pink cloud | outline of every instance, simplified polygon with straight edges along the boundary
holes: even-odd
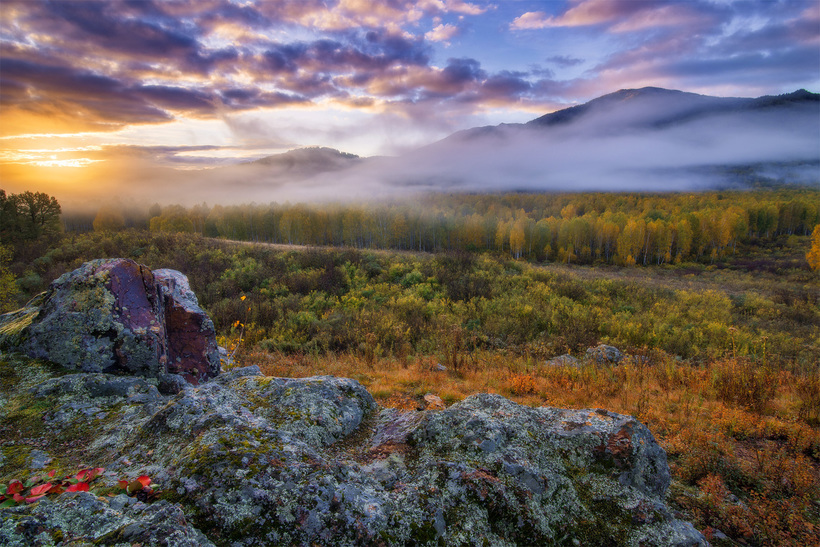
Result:
[[[509,27],[514,30],[537,29],[552,27],[572,27],[608,24],[613,32],[627,32],[662,26],[687,25],[701,19],[685,6],[666,5],[632,0],[575,0],[572,7],[559,16],[550,16],[541,11],[528,12],[515,19]]]
[[[437,26],[425,34],[425,38],[431,41],[448,43],[452,38],[458,34],[460,30],[457,26],[450,24],[438,24]]]
[[[553,26],[553,18],[546,15],[546,13],[539,11],[534,12],[527,12],[517,18],[511,23],[510,28],[515,30],[540,29]]]

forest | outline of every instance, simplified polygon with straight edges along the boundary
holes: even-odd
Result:
[[[95,215],[65,217],[67,230],[117,230],[128,226],[149,228],[153,232],[182,232],[235,240],[302,245],[353,247],[359,249],[394,249],[432,252],[454,250],[497,252],[529,260],[584,264],[649,265],[708,260],[712,262],[734,252],[739,242],[772,241],[782,235],[808,235],[820,220],[820,191],[804,187],[777,191],[713,192],[698,194],[548,194],[514,193],[498,195],[476,194],[448,194],[422,197],[413,203],[400,202],[363,205],[339,204],[250,204],[226,207],[203,204],[189,208],[155,205],[146,212],[128,213],[111,206],[101,207]]]
[[[436,394],[448,405],[478,391],[500,393],[523,404],[607,409],[634,415],[648,425],[667,451],[674,479],[669,501],[719,545],[721,534],[750,545],[809,545],[820,537],[820,190],[804,188],[677,194],[479,194],[427,196],[414,203],[351,205],[283,204],[199,207],[155,206],[143,212],[108,206],[86,216],[64,213],[48,195],[1,195],[0,306],[7,312],[47,287],[51,280],[93,258],[127,257],[153,268],[168,267],[183,271],[233,358],[225,367],[257,364],[270,376],[338,375],[359,379],[384,407],[419,408],[426,394]],[[601,366],[584,360],[587,348],[603,343],[613,345],[629,356],[617,366]],[[554,359],[566,355],[579,359],[579,364]]]

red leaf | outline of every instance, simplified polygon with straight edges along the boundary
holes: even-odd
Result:
[[[49,491],[50,494],[54,494],[58,495],[64,492],[64,488],[60,485],[54,485]]]
[[[18,502],[19,503],[25,501],[25,496],[23,496],[17,493],[16,492],[13,496],[14,501]]]
[[[89,484],[85,482],[81,482],[70,486],[66,490],[66,492],[89,492]]]
[[[76,476],[77,479],[82,482],[88,482],[97,476],[105,470],[104,468],[96,468],[92,469],[84,469],[79,472]]]
[[[117,483],[120,488],[125,489],[128,487],[129,481],[125,480],[119,480],[118,483]]]
[[[127,487],[127,492],[129,495],[139,491],[143,489],[144,487],[143,483],[142,482],[138,480],[134,480],[129,483]]]
[[[21,481],[17,480],[12,480],[9,484],[6,491],[6,495],[11,495],[16,494],[23,491],[24,487]]]
[[[143,475],[135,479],[138,481],[145,487],[149,486],[151,484],[151,480],[147,475]]]
[[[47,474],[49,478],[53,478],[55,475],[57,470],[53,469],[52,470],[47,473]]]
[[[51,489],[53,485],[49,482],[32,488],[30,493],[34,496],[40,496],[45,494]]]
[[[25,499],[26,503],[33,503],[33,502],[38,500],[46,495],[47,494],[41,494],[39,495],[26,498]]]

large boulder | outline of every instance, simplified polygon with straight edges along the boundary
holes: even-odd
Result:
[[[220,365],[213,323],[199,306],[185,276],[172,270],[160,270],[156,274],[146,267],[128,259],[92,260],[55,280],[44,294],[36,298],[23,309],[0,317],[0,347],[22,352],[31,357],[49,360],[67,368],[89,372],[125,373],[150,377],[178,374],[194,385],[218,374]]]
[[[175,515],[181,546],[204,536],[217,545],[599,545],[686,546],[707,544],[690,523],[676,519],[663,500],[671,480],[665,454],[647,428],[632,417],[597,409],[581,410],[523,407],[497,395],[475,395],[444,410],[418,412],[379,408],[364,387],[354,380],[323,376],[299,379],[265,377],[256,366],[233,370],[199,386],[188,386],[171,398],[154,389],[155,379],[124,378],[101,373],[72,374],[59,377],[33,376],[30,364],[11,365],[3,373],[25,375],[26,381],[0,385],[8,409],[24,409],[28,397],[47,405],[43,419],[26,421],[0,410],[0,430],[11,424],[29,424],[20,437],[37,440],[36,451],[18,443],[7,470],[26,477],[28,470],[12,471],[12,467],[37,458],[54,458],[49,467],[72,468],[72,459],[107,468],[97,481],[112,488],[118,478],[148,474],[163,492],[164,505],[150,512],[140,505],[126,507],[115,498],[48,496],[45,506],[0,510],[0,521],[10,519],[49,534],[69,531],[59,515],[72,514],[71,537],[106,544],[107,538],[165,545],[126,531],[154,526],[159,515]],[[26,544],[23,526],[0,526],[0,543]],[[73,510],[79,502],[99,505],[87,512]]]
[[[618,348],[608,345],[600,344],[595,347],[588,348],[586,352],[586,359],[591,361],[599,365],[618,364],[624,357],[622,352]]]

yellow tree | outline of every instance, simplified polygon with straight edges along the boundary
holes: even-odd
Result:
[[[100,207],[93,221],[92,225],[95,231],[99,232],[112,231],[116,231],[122,229],[125,225],[125,219],[120,211],[109,205]]]
[[[811,246],[806,256],[808,263],[812,270],[816,271],[820,271],[820,224],[817,224],[814,229],[811,236]]]
[[[520,218],[511,224],[509,236],[510,249],[511,253],[516,259],[520,258],[525,244],[525,231],[526,219]]]

